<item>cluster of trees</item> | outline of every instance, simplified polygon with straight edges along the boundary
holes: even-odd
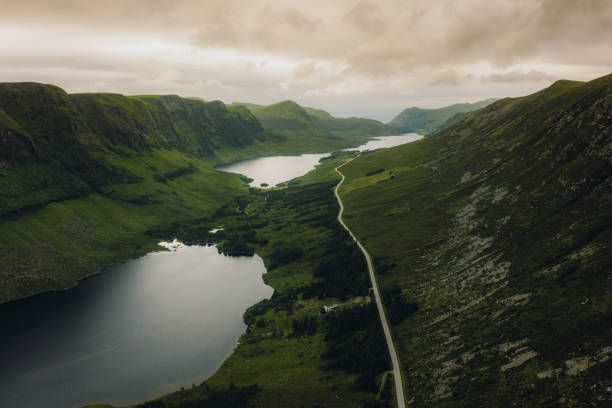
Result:
[[[331,369],[339,369],[346,370],[360,374],[355,383],[356,388],[373,392],[377,391],[376,377],[385,371],[390,370],[390,363],[381,325],[375,304],[371,302],[366,304],[350,308],[342,308],[333,313],[326,314],[324,320],[325,338],[327,345],[322,357],[330,361],[326,368]]]
[[[291,247],[282,245],[275,248],[272,252],[269,257],[271,262],[267,270],[272,270],[295,261],[302,257],[304,254],[304,250],[299,247]]]
[[[318,259],[314,272],[314,276],[321,279],[317,287],[319,297],[337,297],[344,300],[354,296],[361,296],[366,294],[370,285],[366,272],[367,268],[363,255],[348,233],[338,225],[333,228],[333,232],[331,238],[325,243],[326,251]]]
[[[220,252],[226,255],[233,256],[253,256],[256,250],[250,245],[255,244],[265,245],[268,241],[265,239],[259,239],[255,230],[250,230],[242,234],[227,234],[222,231],[217,232],[217,236],[212,238],[216,238],[220,241],[217,245]],[[210,234],[208,234],[209,238]]]
[[[290,187],[280,190],[270,190],[254,193],[264,195],[270,210],[282,210],[293,216],[292,220],[313,229],[319,229],[323,238],[316,242],[304,242],[299,245],[282,241],[272,234],[268,237],[273,240],[266,260],[270,270],[299,261],[307,254],[314,260],[313,273],[315,280],[307,286],[285,288],[281,291],[276,290],[271,298],[262,301],[248,309],[244,315],[245,322],[252,328],[269,326],[270,322],[263,316],[270,310],[282,311],[292,315],[298,299],[319,298],[338,298],[344,301],[354,297],[366,295],[371,285],[367,273],[367,266],[363,255],[350,236],[336,221],[338,207],[334,197],[332,183],[320,183],[304,186],[299,189]],[[389,359],[376,307],[372,302],[356,307],[341,307],[322,317],[318,315],[308,315],[293,318],[291,337],[309,336],[321,331],[325,332],[326,346],[322,358],[327,361],[325,368],[331,370],[343,370],[360,374],[354,387],[374,393],[378,392],[377,377],[389,368]],[[256,231],[259,222],[265,227],[269,221],[264,217],[251,216],[239,222],[233,229],[233,237],[228,237],[225,230],[223,246],[243,243],[257,245],[261,242]],[[222,212],[239,221],[242,216],[236,209],[240,204],[232,204]],[[399,304],[396,298],[392,296],[391,304]]]
[[[246,233],[242,234],[242,238],[245,242],[253,244],[258,244],[263,245],[267,244],[268,241],[264,238],[265,239],[259,239],[255,230],[250,230],[252,231],[247,231]]]
[[[229,256],[253,256],[255,252],[254,248],[244,241],[239,238],[229,239],[225,240],[217,246],[219,252]]]
[[[418,311],[418,306],[416,303],[408,301],[403,295],[399,286],[395,285],[390,288],[382,290],[382,298],[387,310],[387,313],[391,324],[394,325],[398,324],[406,318],[411,316]]]
[[[226,390],[214,390],[209,388],[205,382],[199,386],[183,393],[180,400],[166,400],[162,399],[151,401],[136,405],[136,408],[216,408],[220,407],[233,408],[242,408],[248,405],[249,399],[262,389],[256,384],[243,387],[236,387],[232,382]]]
[[[301,318],[295,318],[293,321],[293,329],[292,336],[299,337],[305,335],[312,335],[317,332],[318,324],[318,318],[315,316],[305,316]]]

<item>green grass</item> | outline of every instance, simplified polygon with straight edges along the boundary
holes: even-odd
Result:
[[[175,237],[190,242],[217,240],[219,248],[231,248],[237,240],[253,247],[264,260],[268,271],[263,278],[276,290],[273,298],[253,306],[244,314],[249,329],[240,339],[240,345],[215,374],[204,383],[149,402],[149,406],[169,407],[196,406],[230,406],[235,395],[243,395],[239,406],[267,406],[384,407],[389,405],[391,396],[388,391],[378,395],[382,373],[389,367],[382,331],[373,305],[366,296],[368,284],[363,257],[335,219],[339,208],[332,191],[339,177],[333,170],[346,155],[326,160],[311,173],[289,183],[288,187],[253,192],[238,199],[204,220],[194,220],[151,231],[151,235],[161,238]],[[342,330],[343,336],[352,341],[343,345],[342,349],[360,359],[343,357],[329,347],[341,343],[330,334],[333,326],[328,317],[319,313],[323,305],[341,304],[337,313],[358,312],[360,323]],[[302,332],[296,331],[295,324],[305,319],[316,322],[313,329]],[[354,361],[382,365],[370,373]],[[225,229],[213,235],[206,232],[211,228],[222,225]],[[376,350],[375,356],[368,356],[365,350]],[[340,266],[336,261],[337,257],[344,260]],[[246,395],[244,390],[257,390]]]
[[[156,401],[171,406],[185,406],[188,402],[213,406],[249,403],[267,406],[279,403],[297,406],[387,406],[390,392],[379,393],[379,384],[388,365],[378,320],[366,295],[368,284],[362,256],[335,219],[338,208],[332,192],[338,176],[332,171],[342,156],[325,161],[316,171],[282,189],[250,193],[242,176],[214,171],[213,165],[253,156],[337,150],[360,143],[369,133],[343,138],[306,132],[282,135],[264,129],[246,108],[168,96],[125,97],[113,94],[68,95],[57,87],[35,84],[5,84],[0,86],[0,127],[12,150],[3,151],[0,202],[0,302],[48,290],[63,289],[108,265],[155,250],[157,241],[176,237],[191,242],[217,241],[220,249],[229,253],[258,251],[269,269],[264,279],[275,288],[275,297],[246,313],[250,331],[241,338],[242,345],[207,383]],[[322,306],[341,303],[338,313],[346,315],[351,324],[341,342],[334,339],[342,322],[319,315]],[[207,231],[221,224],[227,229],[212,237]],[[371,316],[355,321],[354,314]]]
[[[210,216],[221,206],[247,191],[247,186],[238,176],[216,171],[204,162],[189,158],[177,152],[155,151],[146,154],[135,155],[129,158],[116,157],[111,162],[125,167],[142,179],[140,183],[108,185],[97,192],[89,192],[80,197],[52,202],[32,212],[0,223],[0,278],[3,282],[0,293],[0,299],[7,300],[50,289],[59,289],[74,285],[77,280],[97,271],[103,266],[141,255],[155,248],[155,242],[144,234],[148,229],[172,220],[178,221],[195,217]],[[155,181],[154,175],[166,173],[171,169],[180,169],[189,164],[193,166],[195,172],[162,182]]]
[[[362,129],[352,128],[360,137],[343,138],[331,137],[314,128],[299,133],[283,135],[266,130],[252,113],[243,106],[226,106],[221,102],[174,96],[129,96],[103,93],[70,95],[54,85],[30,83],[1,83],[0,88],[0,136],[4,143],[0,153],[0,262],[0,302],[48,290],[64,288],[112,263],[141,254],[152,248],[152,240],[143,233],[164,224],[208,216],[248,190],[241,177],[214,171],[213,166],[242,159],[269,155],[326,152],[356,145],[371,136],[367,126]]]
[[[218,241],[219,249],[229,252],[250,249],[262,256],[269,272],[263,277],[275,290],[274,297],[251,308],[245,315],[249,328],[237,350],[207,382],[169,395],[142,407],[231,406],[389,406],[390,391],[380,392],[388,365],[379,323],[372,317],[363,257],[335,219],[338,209],[332,190],[339,177],[332,170],[344,157],[328,159],[313,172],[278,189],[250,192],[240,176],[214,171],[213,164],[254,155],[322,148],[309,146],[305,135],[285,136],[261,130],[246,109],[172,97],[69,96],[50,86],[36,86],[19,89],[28,98],[49,102],[21,112],[10,103],[14,85],[2,85],[0,95],[0,131],[12,137],[10,154],[3,153],[3,221],[0,226],[0,278],[3,282],[1,299],[6,300],[51,288],[65,287],[105,265],[149,251],[158,239],[175,237],[194,242]],[[556,406],[560,398],[575,406],[596,405],[610,383],[609,339],[612,295],[609,284],[612,232],[609,141],[611,76],[586,83],[562,81],[541,92],[527,97],[501,100],[434,137],[407,145],[361,156],[343,168],[347,178],[342,190],[346,221],[374,257],[387,309],[395,311],[393,331],[403,368],[406,395],[417,406]],[[62,136],[70,148],[33,160]],[[318,315],[322,305],[341,304],[337,314]],[[326,120],[326,113],[304,110],[312,122]],[[172,124],[158,124],[163,112],[174,114]],[[206,231],[221,224],[227,229],[213,236]],[[326,136],[311,140],[327,140],[331,144],[347,142]],[[39,197],[32,193],[28,186],[43,187]],[[115,108],[136,116],[118,118]],[[50,183],[45,171],[60,179],[57,184]],[[254,129],[245,140],[241,129]]]
[[[377,261],[382,290],[398,285],[404,300],[418,304],[418,312],[392,327],[403,367],[406,394],[416,407],[556,406],[561,398],[576,406],[604,406],[606,384],[610,384],[610,352],[612,297],[609,283],[612,234],[612,195],[610,191],[611,158],[606,135],[610,132],[609,103],[612,87],[612,75],[586,83],[561,81],[540,92],[526,97],[501,100],[444,132],[418,142],[361,156],[342,169],[347,178],[341,189],[348,224]],[[576,373],[568,368],[579,361],[591,361],[590,367]]]

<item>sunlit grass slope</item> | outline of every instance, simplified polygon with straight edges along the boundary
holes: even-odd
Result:
[[[397,320],[393,330],[398,345],[405,378],[405,392],[413,407],[556,406],[607,406],[612,369],[612,268],[612,144],[612,74],[589,82],[559,81],[543,91],[525,97],[503,99],[440,134],[411,144],[361,156],[342,169],[347,178],[340,191],[346,208],[347,222],[375,259],[382,288],[398,287],[401,297],[419,307],[412,317]],[[392,297],[387,297],[388,313],[393,313]]]

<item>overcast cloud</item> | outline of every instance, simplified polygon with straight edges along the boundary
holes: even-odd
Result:
[[[34,81],[58,84],[69,92],[106,91],[128,94],[175,94],[221,100],[271,103],[288,98],[341,115],[358,115],[387,120],[407,106],[435,107],[457,102],[471,102],[489,97],[514,96],[533,92],[560,78],[587,80],[612,72],[612,3],[608,0],[460,0],[312,1],[163,0],[97,1],[75,0],[0,0],[0,81]]]

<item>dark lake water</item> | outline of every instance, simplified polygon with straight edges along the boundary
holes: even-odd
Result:
[[[263,182],[270,186],[274,186],[278,184],[306,174],[316,166],[321,158],[329,156],[329,152],[324,154],[305,154],[298,156],[277,156],[265,157],[241,161],[224,166],[218,167],[218,170],[245,175],[253,180],[250,184],[251,186],[260,187]],[[345,150],[357,150],[361,151],[392,147],[415,141],[423,137],[417,134],[412,133],[403,135],[378,137],[361,146]]]
[[[39,295],[0,306],[0,407],[22,408],[58,407],[77,407],[87,403],[102,402],[121,404],[139,402],[178,388],[200,382],[212,374],[232,351],[245,328],[241,317],[248,307],[272,295],[273,289],[263,283],[264,264],[260,257],[229,257],[218,254],[215,247],[179,245],[173,252],[157,252],[119,265],[83,281],[70,290]]]

